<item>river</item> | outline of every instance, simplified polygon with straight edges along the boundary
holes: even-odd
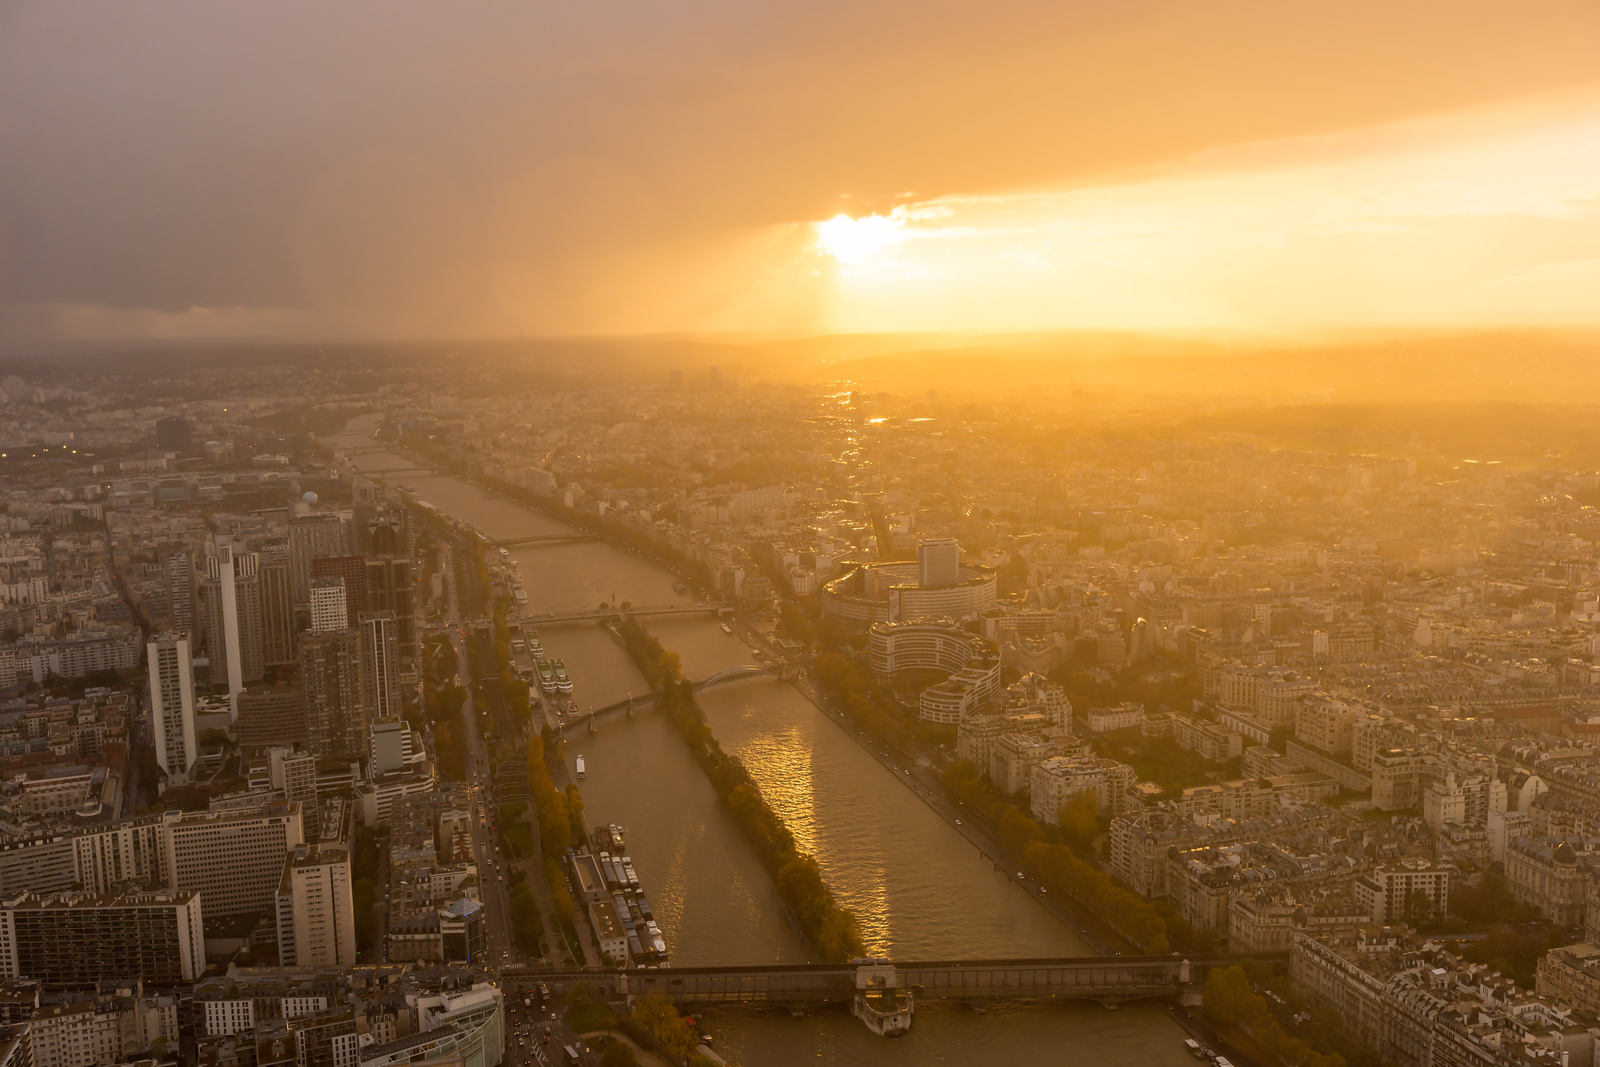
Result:
[[[835,896],[858,915],[869,952],[908,960],[1089,955],[1085,944],[963,838],[834,721],[787,682],[759,678],[706,690],[699,699],[721,744],[742,759],[805,849],[815,855]],[[769,877],[664,719],[643,711],[569,745],[568,758],[585,754],[584,801],[590,820],[627,826],[630,853],[678,965],[798,962],[812,957],[785,919]],[[741,1065],[872,1061],[899,1064],[1044,1062],[1086,1054],[1160,1064],[1188,1063],[1180,1031],[1157,1005],[1130,1005],[1115,1013],[1083,1003],[998,1005],[981,1015],[963,1006],[921,1003],[911,1035],[895,1043],[878,1039],[844,1012],[818,1012],[801,1019],[757,1009],[718,1009],[705,1020],[723,1054]],[[629,550],[598,541],[513,549],[529,598],[524,615],[591,609],[602,602],[658,605],[685,602],[667,569]],[[565,659],[581,707],[604,705],[647,689],[644,679],[605,629],[592,625],[551,627],[539,633],[548,654]],[[408,473],[396,476],[431,505],[497,539],[570,532],[570,527],[452,478]],[[690,678],[751,661],[747,647],[707,618],[682,617],[649,624],[664,646],[679,653]],[[413,468],[413,461],[371,447],[376,416],[366,416],[324,442],[368,472]]]

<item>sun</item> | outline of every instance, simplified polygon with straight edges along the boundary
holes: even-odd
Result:
[[[899,242],[905,238],[905,218],[903,212],[894,212],[887,216],[876,214],[855,218],[842,214],[815,225],[819,250],[843,262],[859,262]]]

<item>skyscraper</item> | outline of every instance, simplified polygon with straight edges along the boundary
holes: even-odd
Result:
[[[413,667],[419,654],[416,609],[415,571],[412,558],[401,556],[377,556],[366,559],[366,579],[368,609],[374,611],[393,611],[398,626],[397,637],[402,672]]]
[[[273,544],[264,549],[260,555],[259,571],[261,591],[262,613],[263,658],[267,666],[294,664],[296,659],[294,605],[288,544]]]
[[[196,624],[194,609],[195,592],[195,571],[192,553],[186,549],[168,554],[166,561],[166,577],[172,631],[180,633],[192,633]]]
[[[360,633],[355,628],[317,633],[309,631],[301,636],[300,663],[311,752],[318,757],[363,755],[366,746],[367,730],[366,701],[363,694]]]
[[[918,583],[921,588],[930,589],[954,587],[960,583],[960,567],[961,551],[959,542],[954,538],[918,540]]]
[[[317,558],[342,556],[348,553],[346,532],[338,515],[320,514],[293,518],[289,524],[289,541],[293,597],[296,604],[306,603],[312,579],[312,561]]]
[[[401,718],[402,706],[399,678],[398,626],[393,611],[363,613],[359,619],[363,689],[367,707],[367,723],[383,719]],[[367,734],[364,724],[363,737]]]
[[[259,570],[260,557],[255,553],[236,552],[233,557],[235,601],[240,662],[240,674],[242,685],[258,684],[265,674],[264,643],[264,609]]]
[[[190,641],[186,634],[167,632],[148,642],[147,651],[153,733],[157,762],[166,775],[168,785],[186,784],[190,767],[198,754]]]

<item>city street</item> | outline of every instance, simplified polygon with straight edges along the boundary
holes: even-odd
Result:
[[[492,769],[478,726],[474,702],[470,662],[466,649],[465,630],[454,574],[453,548],[447,544],[441,552],[441,569],[449,575],[447,633],[457,656],[466,695],[461,714],[467,746],[466,771],[471,796],[473,853],[479,867],[480,893],[486,916],[486,945],[489,965],[496,967],[518,965],[530,962],[511,939],[509,888],[507,881],[509,857],[501,854],[496,838],[498,815],[494,801]]]

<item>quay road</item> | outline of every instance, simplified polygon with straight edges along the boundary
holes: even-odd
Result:
[[[453,548],[447,543],[441,553],[441,568],[448,576],[448,621],[446,633],[455,650],[466,693],[461,715],[465,731],[467,780],[470,790],[473,848],[479,871],[480,893],[486,912],[486,946],[489,966],[518,965],[527,962],[527,957],[512,940],[509,914],[508,857],[501,854],[490,827],[497,824],[491,765],[478,727],[464,626],[462,622],[453,561]]]

